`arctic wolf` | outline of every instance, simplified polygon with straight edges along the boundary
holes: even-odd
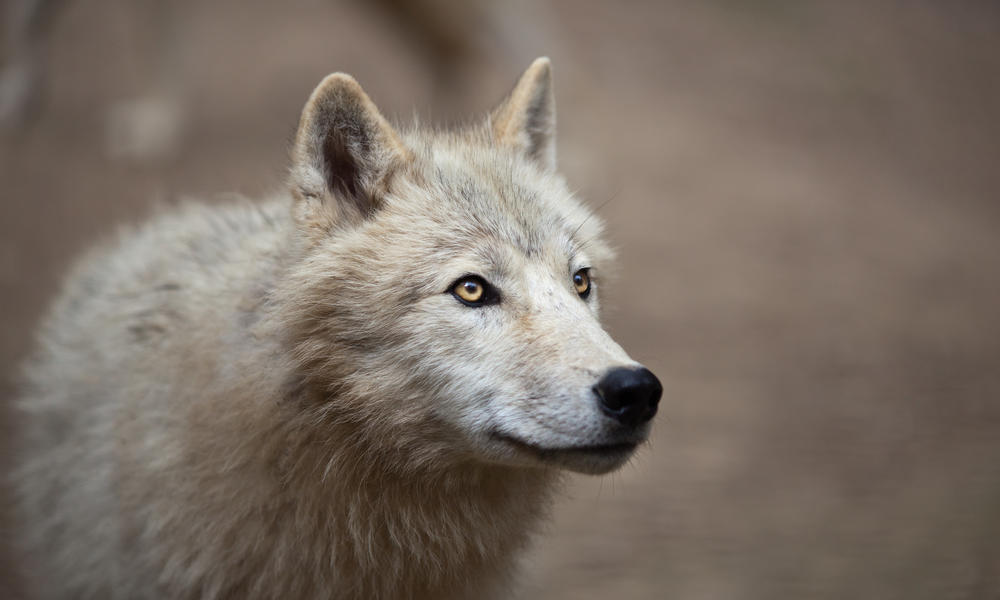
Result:
[[[509,95],[483,122],[458,132],[393,129],[351,76],[333,73],[319,84],[304,107],[293,149],[289,193],[265,203],[211,207],[191,206],[160,217],[92,254],[77,267],[41,330],[37,355],[27,366],[21,406],[25,449],[16,476],[27,549],[42,596],[69,598],[484,598],[506,595],[517,555],[539,523],[560,470],[602,474],[623,465],[646,438],[662,391],[656,377],[629,357],[598,325],[598,305],[609,267],[598,220],[571,195],[555,169],[555,111],[548,59],[535,60]]]

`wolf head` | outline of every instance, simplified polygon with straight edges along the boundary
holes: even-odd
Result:
[[[363,438],[412,461],[471,460],[535,466],[557,466],[588,473],[605,473],[623,464],[646,437],[661,394],[660,382],[610,338],[598,322],[599,302],[611,252],[601,239],[601,222],[572,196],[555,169],[555,110],[549,59],[536,59],[507,98],[481,124],[458,131],[397,131],[387,122],[354,79],[340,72],[326,77],[313,92],[304,109],[294,145],[291,184],[301,257],[289,278],[285,317],[298,366],[332,420],[367,429]]]

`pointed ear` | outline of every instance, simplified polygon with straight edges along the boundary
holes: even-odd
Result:
[[[554,170],[556,165],[555,146],[555,131],[556,115],[550,63],[548,58],[542,57],[535,60],[522,76],[508,97],[490,114],[490,123],[496,140],[501,144],[517,148],[539,163],[543,168]]]
[[[335,73],[326,77],[313,92],[303,110],[293,148],[291,182],[292,192],[296,199],[295,215],[300,224],[325,231],[340,223],[358,223],[379,207],[387,180],[394,170],[409,160],[410,153],[396,133],[355,80],[347,74]]]

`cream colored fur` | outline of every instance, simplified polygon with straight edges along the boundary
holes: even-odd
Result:
[[[22,397],[23,452],[16,478],[28,563],[43,598],[506,598],[517,556],[544,515],[561,467],[595,474],[617,468],[629,455],[574,452],[575,447],[623,442],[593,404],[593,380],[610,366],[635,364],[599,327],[596,309],[608,257],[597,219],[572,197],[554,170],[554,110],[548,60],[538,59],[486,123],[457,132],[395,131],[350,76],[335,73],[322,82],[306,105],[293,151],[290,193],[262,203],[240,202],[220,207],[190,205],[159,217],[87,256],[74,271],[39,333],[39,351],[27,366]],[[454,280],[477,273],[502,290],[501,303],[480,309],[462,305],[449,291]],[[589,266],[594,288],[586,301],[577,295],[570,277]],[[626,441],[639,443],[649,432],[644,426]]]

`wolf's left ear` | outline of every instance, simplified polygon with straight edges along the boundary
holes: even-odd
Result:
[[[387,180],[394,170],[410,159],[410,153],[397,133],[381,114],[356,81],[349,74],[335,73],[326,77],[314,90],[303,110],[295,140],[292,159],[291,188],[296,200],[295,215],[301,227],[324,232],[340,224],[357,224],[379,207]]]
[[[550,63],[548,58],[542,57],[535,60],[521,77],[511,93],[490,115],[490,124],[495,138],[499,143],[517,148],[539,163],[543,168],[554,170],[556,165],[555,138],[556,115]]]

